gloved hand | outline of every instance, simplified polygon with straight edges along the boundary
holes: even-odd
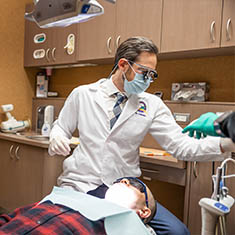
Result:
[[[209,112],[202,115],[196,120],[184,128],[182,132],[183,133],[189,132],[189,136],[192,137],[194,136],[194,132],[196,132],[196,138],[199,139],[200,139],[202,135],[202,133],[204,137],[208,135],[213,136],[219,136],[215,131],[214,126],[214,122],[218,117],[215,113]]]
[[[56,154],[65,156],[69,155],[69,154],[71,150],[70,145],[69,147],[70,141],[67,137],[63,136],[55,136],[57,137],[53,137],[50,141],[50,143],[48,151],[51,156],[55,155]]]

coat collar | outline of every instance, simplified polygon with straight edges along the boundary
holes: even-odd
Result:
[[[113,127],[111,131],[112,132],[119,126],[133,115],[139,108],[140,103],[139,102],[140,100],[145,99],[145,94],[144,92],[140,94],[134,94],[129,96],[125,106],[120,116],[117,121]],[[105,108],[105,106],[104,101],[100,92],[96,92],[99,90],[101,84],[106,81],[105,77],[104,79],[100,79],[100,80],[90,85],[90,90],[94,92],[94,99],[95,101],[107,115],[108,117],[107,111]]]

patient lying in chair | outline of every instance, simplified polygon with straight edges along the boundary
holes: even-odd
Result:
[[[145,224],[149,222],[156,212],[154,197],[149,189],[143,182],[136,178],[132,177],[127,177],[116,180],[110,188],[101,186],[87,194],[78,192],[71,189],[54,187],[53,191],[40,202],[21,208],[17,209],[12,213],[8,215],[0,215],[0,235],[5,234],[54,234],[73,234],[86,235],[117,234],[122,232],[122,235],[127,234],[143,235],[144,234],[155,234],[150,227],[146,228]],[[101,199],[93,196],[102,191],[105,199]],[[133,234],[129,232],[133,230]],[[98,196],[102,198],[99,194]]]

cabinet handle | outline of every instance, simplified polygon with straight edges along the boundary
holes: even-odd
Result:
[[[143,176],[143,179],[148,181],[152,181],[152,178],[151,177]]]
[[[111,47],[110,49],[111,39],[113,38],[109,37],[107,41],[107,45],[105,46],[107,46],[108,54],[111,54],[112,52]]]
[[[13,156],[12,151],[14,147],[14,145],[11,145],[10,149],[9,150],[10,158],[13,159],[14,159],[14,154]]]
[[[226,35],[227,41],[230,41],[231,38],[229,30],[231,23],[231,18],[229,18],[227,22],[226,29]]]
[[[215,22],[214,20],[211,24],[210,30],[211,40],[213,43],[215,40]]]
[[[197,163],[195,160],[193,163],[193,174],[196,179],[198,177],[197,170]]]
[[[20,160],[20,158],[18,154],[18,153],[20,146],[17,146],[15,152],[15,156],[17,160]]]
[[[141,171],[144,171],[148,173],[158,174],[161,172],[158,170],[153,170],[144,168],[140,168],[143,170]],[[143,173],[145,172],[141,172]]]
[[[119,35],[116,40],[116,48],[120,47],[119,46],[120,41],[121,37],[120,35]]]
[[[49,47],[46,51],[46,58],[48,62],[50,61],[49,57],[49,53],[50,49]]]
[[[53,48],[52,53],[53,62],[54,61],[56,61],[55,54],[56,48]]]

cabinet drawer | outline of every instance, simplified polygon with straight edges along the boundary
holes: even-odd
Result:
[[[141,162],[140,165],[142,173],[142,177],[147,180],[154,179],[161,181],[179,185],[181,186],[185,186],[186,184],[186,169],[182,169],[171,167],[158,165],[154,164],[150,164]]]

